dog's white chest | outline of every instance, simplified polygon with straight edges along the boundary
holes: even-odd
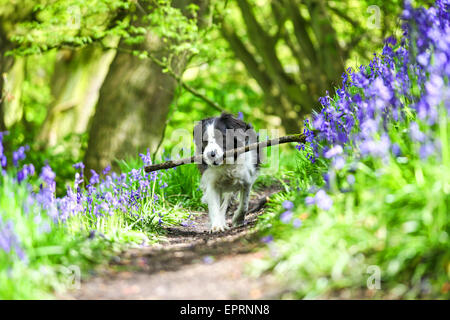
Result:
[[[244,163],[234,164],[225,164],[221,166],[214,167],[210,166],[204,171],[201,181],[202,188],[206,188],[209,186],[214,186],[214,188],[227,192],[230,191],[237,191],[245,185],[251,185],[256,180],[257,174],[255,166],[249,161],[245,161]]]

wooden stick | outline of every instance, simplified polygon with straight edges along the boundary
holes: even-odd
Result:
[[[304,143],[306,138],[305,134],[295,134],[282,137],[251,144],[246,146],[227,151],[224,156],[224,159],[247,152],[253,150],[260,148],[261,149],[267,147],[285,143],[295,142]],[[144,168],[147,173],[163,169],[167,169],[175,167],[186,164],[195,163],[202,163],[202,154],[187,158],[175,160],[171,160],[163,163],[149,165]]]

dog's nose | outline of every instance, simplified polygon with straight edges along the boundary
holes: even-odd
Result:
[[[212,152],[209,152],[208,156],[211,158],[214,158],[216,154],[216,152],[214,151],[210,151]]]

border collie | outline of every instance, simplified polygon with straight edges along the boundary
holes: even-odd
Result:
[[[258,150],[254,150],[232,157],[224,159],[226,151],[259,141],[253,126],[224,112],[220,117],[207,118],[197,123],[194,129],[194,141],[196,149],[196,155],[202,154],[202,163],[197,164],[202,175],[200,185],[203,192],[202,202],[208,205],[210,224],[210,232],[224,231],[229,228],[226,223],[226,212],[232,198],[235,194],[239,193],[239,205],[232,218],[232,226],[243,225],[248,206],[251,188],[258,175],[260,160]]]

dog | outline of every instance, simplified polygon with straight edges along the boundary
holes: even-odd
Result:
[[[244,222],[246,213],[248,209],[250,191],[259,173],[259,167],[260,163],[259,150],[253,150],[233,157],[223,158],[226,152],[235,148],[258,142],[258,138],[252,125],[241,120],[228,113],[223,113],[218,117],[208,118],[198,122],[194,128],[194,141],[196,155],[202,154],[202,162],[197,165],[201,173],[200,187],[203,192],[202,202],[207,204],[210,221],[210,232],[220,232],[230,228],[226,225],[226,212],[233,196],[239,192],[239,205],[232,218],[232,226],[241,226]]]

